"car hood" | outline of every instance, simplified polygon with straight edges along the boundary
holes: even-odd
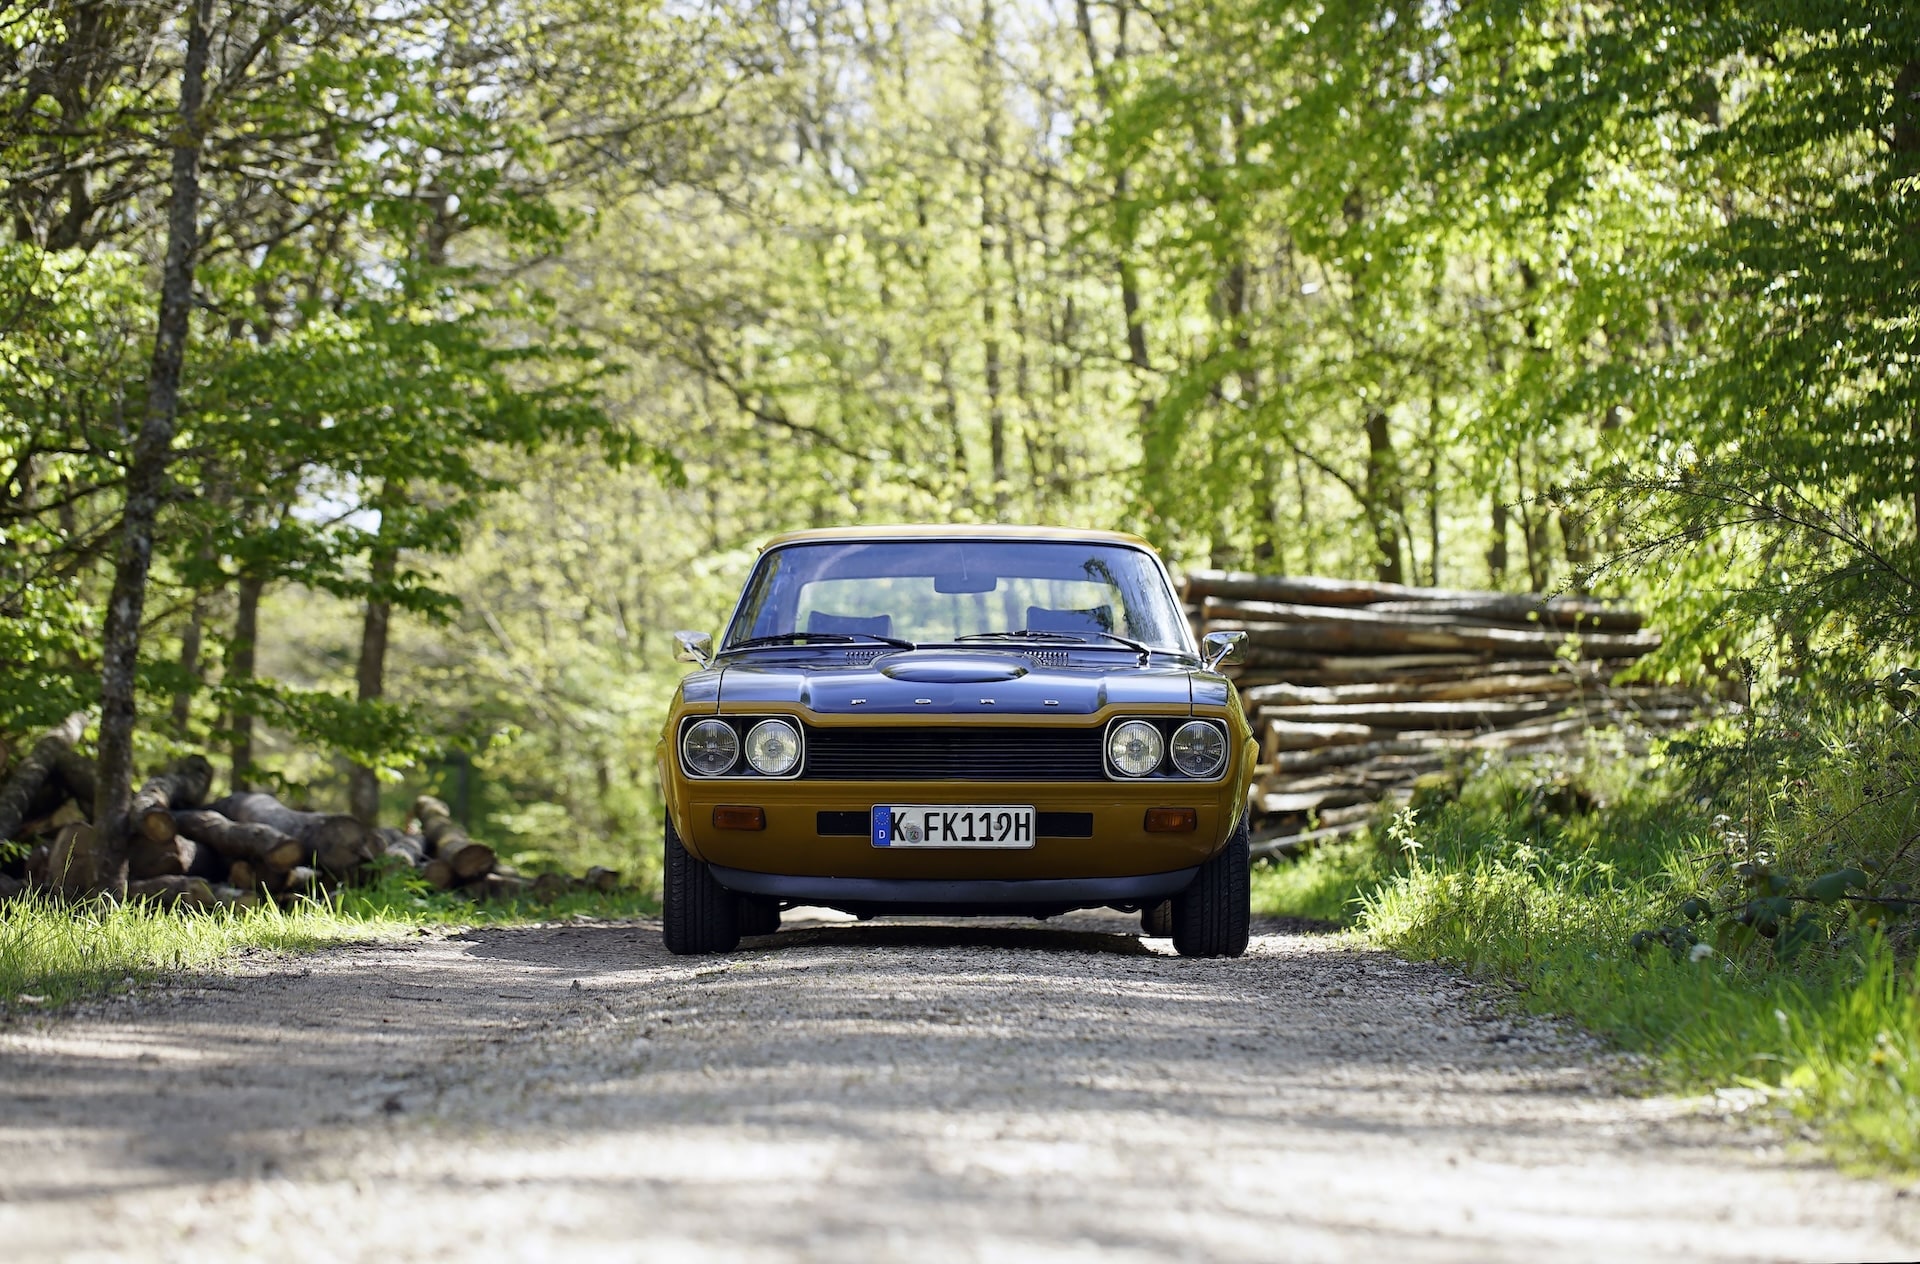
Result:
[[[782,661],[730,663],[719,669],[713,700],[728,706],[795,705],[823,714],[926,714],[1091,715],[1111,705],[1174,704],[1192,706],[1194,685],[1192,669],[1178,666],[1137,666],[1130,662],[1059,665],[1040,662],[1024,654],[941,650],[924,650],[883,655],[865,664]]]

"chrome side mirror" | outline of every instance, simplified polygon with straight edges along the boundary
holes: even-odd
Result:
[[[1203,641],[1203,664],[1206,670],[1217,670],[1225,661],[1238,661],[1238,652],[1248,636],[1245,631],[1217,631],[1206,634]]]
[[[704,632],[683,630],[672,633],[677,647],[676,661],[696,663],[704,668],[713,664],[712,636]]]

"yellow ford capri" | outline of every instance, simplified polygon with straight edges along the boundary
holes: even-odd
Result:
[[[858,914],[1047,916],[1095,906],[1140,913],[1145,933],[1170,936],[1181,955],[1239,956],[1250,931],[1245,801],[1257,749],[1231,683],[1217,670],[1241,635],[1221,632],[1196,647],[1162,561],[1144,541],[1126,534],[1034,528],[894,528],[816,530],[778,537],[764,547],[717,648],[708,634],[678,632],[682,657],[698,664],[678,688],[655,754],[666,801],[664,938],[675,954],[730,952],[744,935],[773,934],[786,907],[823,906]]]

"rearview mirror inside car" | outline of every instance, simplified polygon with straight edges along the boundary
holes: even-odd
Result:
[[[937,573],[934,578],[935,591],[944,594],[982,593],[994,591],[998,585],[998,575],[962,573]]]

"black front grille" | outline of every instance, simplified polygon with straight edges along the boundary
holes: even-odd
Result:
[[[804,778],[839,780],[1096,781],[1106,780],[1100,728],[932,727],[808,728]]]
[[[1093,814],[1089,812],[1044,812],[1036,812],[1036,832],[1039,836],[1065,838],[1091,838],[1093,834]]]
[[[869,836],[871,831],[871,813],[867,811],[821,811],[817,813],[817,833],[822,836]]]

